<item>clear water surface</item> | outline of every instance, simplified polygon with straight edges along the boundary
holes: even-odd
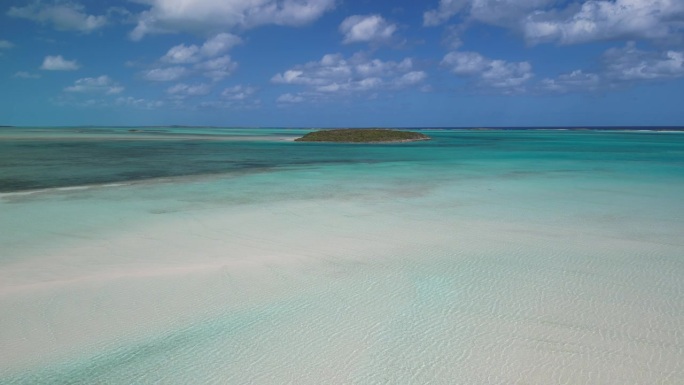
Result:
[[[293,142],[305,129],[121,128],[0,128],[0,384],[250,383],[461,384],[684,384],[684,134],[675,132],[515,130],[426,130],[432,141],[401,144],[349,145]]]

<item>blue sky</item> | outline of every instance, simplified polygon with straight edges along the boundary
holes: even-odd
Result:
[[[23,1],[5,0],[0,9],[0,125],[144,125],[293,126],[319,127],[364,126],[481,126],[684,125],[684,0],[427,0],[423,1],[317,0],[147,0],[113,1],[57,0]]]

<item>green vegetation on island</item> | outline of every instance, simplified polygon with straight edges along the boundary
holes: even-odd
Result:
[[[295,140],[302,142],[326,142],[349,143],[392,143],[430,140],[430,137],[418,132],[407,131],[387,129],[332,129],[330,130],[322,130],[309,133]]]

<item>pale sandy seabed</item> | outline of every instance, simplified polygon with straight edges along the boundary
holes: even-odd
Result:
[[[223,180],[221,176],[171,180],[164,183],[113,184],[105,188],[53,190],[0,196],[1,255],[0,282],[0,384],[209,384],[536,384],[684,384],[684,226],[675,195],[666,185],[640,190],[635,186],[556,180],[533,185],[521,175],[495,179],[385,180],[361,179],[357,185],[320,182],[316,169],[280,171],[277,181],[268,173]],[[221,200],[219,190],[237,188],[242,193]]]

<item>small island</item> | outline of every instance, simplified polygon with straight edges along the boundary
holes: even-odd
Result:
[[[325,142],[348,143],[397,143],[430,140],[429,136],[416,132],[388,129],[332,129],[330,130],[322,130],[309,133],[294,140],[301,142]]]

